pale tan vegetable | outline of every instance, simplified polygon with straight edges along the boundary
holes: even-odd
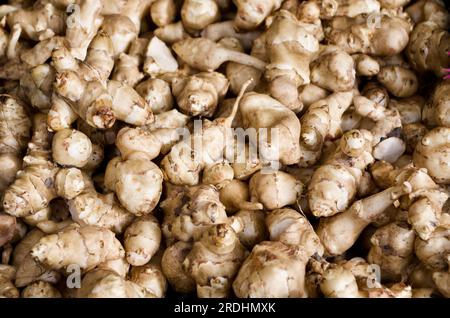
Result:
[[[178,77],[172,81],[172,92],[176,100],[180,110],[187,115],[194,116],[211,117],[214,113],[218,104],[224,97],[227,92],[229,85],[229,83],[225,76],[220,73],[214,72],[203,72],[187,77]]]
[[[177,10],[177,0],[156,0],[151,6],[150,11],[151,19],[158,27],[162,27],[174,22],[176,16]]]
[[[413,259],[415,235],[413,230],[408,228],[407,224],[395,223],[391,223],[376,230],[371,239],[372,246],[367,257],[368,262],[372,264],[376,264],[380,266],[381,271],[380,275],[385,280],[399,281],[405,273],[407,268],[412,260]]]
[[[175,72],[178,68],[178,63],[165,43],[155,36],[149,41],[147,48],[145,52],[145,59],[143,67],[144,72],[151,76],[153,78],[168,72]]]
[[[91,141],[86,135],[79,131],[67,129],[59,130],[53,137],[52,144],[52,155],[55,162],[64,166],[72,166],[81,168],[87,164],[92,154],[93,148]]]
[[[237,276],[233,283],[233,290],[237,297],[247,298],[250,297],[265,297],[269,298],[291,297],[298,298],[307,296],[304,284],[305,278],[305,268],[307,261],[307,257],[301,248],[293,246],[288,246],[280,242],[265,241],[256,245],[241,267]]]
[[[181,59],[190,66],[203,71],[213,71],[220,67],[224,62],[231,61],[254,67],[260,70],[264,70],[266,63],[256,58],[246,54],[227,49],[208,39],[204,38],[188,38],[180,41],[174,44],[172,48]]]
[[[268,236],[268,231],[266,227],[265,220],[265,212],[258,210],[254,211],[248,210],[241,210],[233,216],[237,218],[243,223],[243,228],[238,234],[239,239],[246,248],[251,250],[254,246],[262,241],[267,240]]]
[[[394,186],[368,197],[355,202],[352,206],[343,212],[334,216],[326,218],[322,218],[317,229],[317,234],[325,248],[325,254],[332,255],[340,255],[350,248],[355,242],[365,227],[370,224],[373,220],[379,216],[392,204],[401,196],[410,192],[410,185],[406,182],[402,184]]]
[[[390,93],[397,97],[410,97],[416,93],[418,88],[418,80],[414,72],[408,69],[398,66],[386,66],[381,68],[379,73],[377,74],[377,78],[380,83],[383,84]]]
[[[160,203],[160,207],[164,210],[164,220],[162,225],[163,233],[167,241],[173,239],[187,242],[199,239],[204,231],[209,227],[215,224],[227,223],[227,216],[225,208],[219,199],[219,194],[215,187],[210,185],[201,185],[185,188],[176,188],[169,192],[165,200]]]
[[[447,225],[447,227],[440,227],[435,230],[427,240],[423,240],[417,237],[415,243],[415,253],[418,259],[429,269],[436,271],[444,271],[447,267],[447,261],[446,257],[448,256],[450,249],[450,235],[449,237],[450,230]]]
[[[233,179],[223,187],[219,189],[220,199],[228,213],[232,213],[236,212],[240,210],[263,210],[263,205],[258,202],[250,202],[250,194],[248,185],[246,183],[236,179]]]
[[[348,54],[360,53],[378,56],[391,56],[401,52],[408,45],[409,35],[412,27],[410,22],[398,16],[386,14],[378,17],[379,19],[369,20],[373,23],[368,23],[368,19],[363,15],[359,15],[353,18],[347,17],[335,17],[330,24],[330,30],[326,37],[329,43],[337,46],[345,50]]]
[[[98,193],[89,177],[76,168],[70,168],[68,169],[61,169],[57,174],[55,180],[55,185],[58,196],[66,198],[71,216],[74,221],[83,226],[91,225],[106,228],[116,233],[122,233],[127,226],[133,221],[133,215],[120,205],[113,193],[102,194]]]
[[[31,250],[33,247],[45,234],[38,229],[33,229],[17,244],[14,250],[12,263],[17,269],[17,271],[14,284],[18,287],[24,287],[36,281],[45,281],[53,284],[58,282],[60,278],[60,274],[53,270],[48,269],[33,258],[31,254]]]
[[[286,165],[297,163],[300,158],[300,146],[299,142],[300,134],[300,123],[294,112],[290,110],[281,103],[267,95],[254,93],[246,93],[242,99],[239,109],[242,119],[244,129],[255,128],[258,139],[258,148],[260,161],[268,161],[275,160]],[[265,135],[261,134],[265,131]],[[253,139],[252,142],[257,142]]]
[[[363,177],[363,172],[366,167],[373,162],[371,142],[372,142],[372,136],[368,131],[362,130],[352,130],[347,132],[341,137],[339,146],[333,154],[320,166],[314,172],[308,186],[307,195],[310,209],[313,214],[318,217],[329,216],[342,212],[352,203],[357,192],[357,188]]]
[[[0,297],[5,298],[19,298],[20,293],[18,289],[14,286],[13,281],[16,274],[16,271],[14,267],[8,265],[0,264]]]
[[[180,241],[170,246],[165,250],[163,255],[161,264],[163,273],[169,283],[174,290],[181,293],[189,293],[195,290],[196,284],[192,277],[184,270],[183,263],[186,257],[189,253],[192,248],[192,243],[188,243]]]
[[[152,257],[157,251],[160,245],[161,239],[161,231],[157,219],[151,215],[145,216],[137,219],[125,230],[124,237],[124,247],[128,263],[134,266],[142,266],[149,262]]]
[[[428,71],[434,72],[438,76],[443,76],[444,68],[448,68],[450,65],[446,52],[449,52],[450,42],[450,34],[441,26],[431,20],[419,23],[416,25],[411,33],[411,38],[406,49],[406,54],[411,65],[417,71],[422,73]],[[431,3],[434,1],[426,1]]]
[[[272,23],[266,32],[265,37],[267,52],[270,62],[265,73],[265,78],[270,82],[268,90],[273,97],[289,108],[295,111],[300,111],[303,106],[299,101],[297,88],[301,85],[310,84],[310,71],[309,64],[313,58],[315,53],[319,52],[319,42],[296,18],[293,14],[285,10],[280,10],[275,15]],[[352,59],[350,64],[354,65]]]
[[[144,61],[145,51],[148,44],[149,40],[145,38],[139,38],[133,41],[127,54],[123,53],[120,54],[115,64],[114,70],[111,79],[115,80],[133,87],[143,79],[145,75],[141,70],[141,66]]]
[[[295,210],[285,208],[283,209],[279,209],[272,211],[267,215],[266,220],[267,227],[270,234],[271,241],[279,241],[287,245],[292,245],[301,247],[305,252],[308,257],[315,255],[318,256],[323,256],[324,249],[312,226],[307,219]]]
[[[181,8],[181,19],[184,25],[187,30],[199,30],[204,29],[208,25],[220,19],[220,14],[219,7],[214,0],[185,0]]]
[[[31,121],[28,116],[25,106],[20,100],[9,95],[2,94],[0,97],[0,164],[2,174],[0,178],[0,194],[4,191],[14,179],[17,171],[21,168],[22,162],[21,156],[27,145],[30,135]]]
[[[201,239],[194,243],[193,247],[183,262],[183,266],[196,282],[197,288],[197,295],[201,298],[220,298],[227,297],[231,290],[233,280],[246,256],[246,250],[241,244],[237,235],[229,225],[225,224],[218,224],[211,227],[203,233]]]
[[[33,135],[31,141],[28,146],[27,154],[24,158],[24,164],[21,172],[15,180],[6,190],[3,197],[3,209],[9,214],[16,216],[23,217],[31,215],[47,207],[51,200],[57,196],[54,187],[54,178],[57,171],[57,167],[51,160],[51,136],[48,132],[46,126],[46,116],[42,114],[36,114],[33,119]]]
[[[133,267],[130,272],[130,281],[131,281],[139,285],[145,289],[147,294],[151,294],[159,298],[164,298],[167,288],[167,281],[162,272],[161,267],[153,264],[148,264],[146,265],[137,267]]]
[[[76,296],[79,298],[143,298],[148,296],[144,288],[133,282],[129,281],[112,271],[100,269],[94,269],[86,274],[81,282],[81,288],[76,291]]]
[[[303,184],[293,176],[285,172],[279,171],[271,173],[264,173],[258,172],[251,177],[249,185],[251,196],[251,202],[259,202],[263,205],[265,209],[270,210],[278,209],[288,205],[296,203],[300,196],[303,190]]]
[[[224,161],[225,162],[221,162],[208,166],[206,166],[203,172],[202,177],[202,183],[209,184],[213,185],[220,190],[227,185],[233,180],[234,176],[234,170],[228,162]]]
[[[16,218],[11,216],[7,215],[0,214],[0,247],[4,246],[6,244],[13,239],[16,226]]]
[[[156,79],[148,79],[138,84],[135,88],[138,93],[144,98],[151,108],[153,113],[157,114],[171,110],[174,102],[170,86],[167,82],[160,79],[154,78]]]
[[[340,135],[341,131],[341,119],[344,113],[352,103],[354,93],[352,91],[335,93],[310,105],[307,110],[301,118],[300,148],[300,159],[299,166],[306,167],[313,165],[318,161],[322,154],[322,148],[326,139],[334,139]]]
[[[438,127],[425,134],[425,135],[417,145],[413,155],[414,164],[419,167],[423,167],[427,169],[429,175],[439,184],[450,184],[450,167],[447,163],[450,161],[449,157],[450,139],[450,128],[442,127]]]
[[[422,115],[422,120],[429,126],[439,126],[450,127],[450,100],[449,96],[450,90],[450,86],[449,81],[444,80],[438,83],[433,92],[430,99],[427,102],[424,107]]]
[[[29,285],[22,290],[21,295],[22,298],[61,298],[61,293],[51,284],[47,282],[42,281],[38,281]]]
[[[130,212],[138,216],[150,213],[156,206],[159,201],[162,190],[163,174],[157,165],[150,161],[146,154],[142,152],[136,152],[124,157],[114,157],[108,164],[105,173],[105,186],[110,190],[115,192],[121,204]]]
[[[40,41],[48,39],[56,35],[60,35],[64,33],[66,25],[65,22],[66,16],[64,12],[57,9],[50,3],[46,4],[41,4],[38,2],[31,8],[14,10],[6,15],[6,22],[11,29],[15,24],[19,24],[23,34],[26,38],[36,41]]]
[[[235,24],[238,29],[246,30],[250,30],[255,29],[274,11],[278,9],[281,5],[282,1],[280,0],[271,0],[262,2],[257,0],[233,0],[237,8],[237,12],[236,16],[234,20]]]
[[[347,53],[338,47],[330,46],[326,46],[326,48],[321,51],[318,58],[313,61],[310,66],[311,70],[311,83],[333,92],[342,92],[351,90],[355,85],[356,76],[355,65],[352,57]]]

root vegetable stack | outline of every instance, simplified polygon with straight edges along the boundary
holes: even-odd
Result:
[[[129,0],[51,0],[23,1],[11,0],[0,6],[0,297],[160,297],[191,294],[202,298],[211,297],[450,297],[450,79],[445,79],[450,66],[450,14],[441,0]]]

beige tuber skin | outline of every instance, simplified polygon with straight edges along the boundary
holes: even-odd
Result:
[[[177,0],[155,0],[151,6],[150,11],[150,15],[152,20],[158,27],[162,27],[167,25],[173,23],[176,16],[177,10]]]
[[[183,24],[186,29],[194,31],[203,29],[210,24],[215,22],[220,19],[220,12],[218,4],[213,0],[185,0],[181,8],[181,20]]]
[[[164,298],[167,288],[167,282],[165,277],[162,272],[161,267],[153,264],[147,264],[147,265],[136,267],[132,267],[130,271],[130,281],[134,282],[144,288],[147,294],[150,294],[158,298]]]
[[[252,128],[257,129],[259,159],[262,161],[273,160],[272,157],[275,156],[275,160],[279,160],[282,164],[287,165],[294,164],[298,162],[300,158],[300,147],[299,143],[300,133],[300,123],[294,112],[290,110],[278,101],[265,94],[258,94],[253,92],[251,93],[246,93],[242,99],[239,109],[242,119],[244,129]],[[261,135],[260,128],[266,128],[266,136]]]
[[[401,98],[410,97],[416,93],[418,88],[418,80],[414,72],[406,68],[399,66],[383,66],[377,76],[377,80],[386,87],[387,90],[393,95]]]
[[[310,68],[308,67],[315,54],[319,52],[319,43],[315,37],[297,20],[295,16],[288,11],[284,10],[280,10],[274,16],[272,23],[266,32],[265,37],[267,51],[270,63],[266,66],[265,79],[270,83],[268,88],[270,95],[292,110],[299,111],[303,108],[298,98],[297,88],[301,85],[310,84]],[[351,63],[353,66],[353,59]]]
[[[218,104],[224,97],[228,91],[229,83],[226,77],[220,73],[214,72],[203,72],[187,77],[181,77],[175,78],[172,82],[172,92],[176,100],[180,110],[187,115],[194,116],[211,117],[214,113]]]
[[[16,173],[21,168],[22,162],[22,152],[26,149],[30,135],[31,121],[28,116],[26,107],[20,100],[9,95],[1,94],[0,99],[0,168],[2,172],[0,179],[0,193],[2,193],[14,180]]]
[[[161,167],[166,178],[170,183],[178,185],[195,185],[199,183],[200,179],[200,174],[206,165],[221,162],[228,153],[227,148],[233,145],[233,135],[230,128],[236,115],[242,96],[250,82],[243,86],[239,95],[231,108],[230,114],[226,117],[219,117],[211,121],[204,119],[200,128],[192,134],[175,144],[161,162]]]
[[[233,1],[237,8],[237,12],[236,16],[234,20],[236,27],[241,30],[250,30],[255,29],[274,11],[278,9],[281,5],[282,1],[280,0],[271,0],[262,2],[257,0],[233,0]]]
[[[141,65],[144,60],[145,50],[148,44],[149,40],[145,38],[137,38],[131,45],[128,54],[122,53],[119,56],[115,64],[111,79],[115,80],[132,87],[135,87],[145,76],[143,72],[141,72]]]
[[[450,86],[449,81],[444,80],[438,83],[433,92],[430,99],[425,105],[423,110],[422,117],[427,126],[441,126],[450,128],[450,98],[449,100]]]
[[[163,273],[169,283],[173,289],[177,292],[186,294],[191,292],[195,290],[196,284],[192,277],[187,273],[184,269],[183,263],[186,257],[192,249],[192,243],[188,243],[180,241],[170,246],[165,250],[163,255],[161,264]]]
[[[167,82],[160,79],[154,78],[156,79],[148,79],[138,84],[135,88],[138,93],[144,98],[149,105],[155,115],[168,111],[169,111],[173,108],[174,102],[170,86]]]
[[[161,231],[157,219],[151,215],[146,215],[135,220],[124,232],[124,246],[126,258],[128,263],[133,266],[141,266],[147,264],[155,253],[157,252],[161,242]]]
[[[406,182],[400,185],[396,185],[373,195],[355,202],[352,206],[343,212],[334,216],[326,218],[322,218],[316,231],[324,246],[326,255],[340,255],[349,249],[355,242],[365,227],[378,217],[392,204],[401,196],[410,192],[410,185]]]
[[[232,167],[228,162],[224,161],[225,162],[219,162],[205,167],[203,171],[202,178],[202,183],[214,185],[219,190],[226,186],[233,180],[234,176],[234,171]]]
[[[93,151],[93,146],[89,138],[83,133],[74,129],[64,129],[59,131],[53,136],[52,143],[52,155],[55,162],[63,166],[72,166],[81,168],[88,163]]]
[[[415,243],[415,253],[418,259],[429,269],[433,271],[442,271],[446,270],[448,265],[446,257],[448,256],[450,249],[450,230],[447,225],[436,229],[427,240],[423,240],[417,237]]]
[[[106,261],[118,259],[124,256],[124,251],[120,243],[115,237],[114,233],[107,229],[94,226],[87,226],[81,227],[77,225],[72,225],[55,234],[51,234],[43,237],[39,241],[31,250],[32,257],[49,268],[58,270],[64,269],[73,264],[77,264],[82,271],[87,271]]]
[[[123,207],[119,203],[113,193],[101,194],[97,192],[90,178],[79,170],[74,168],[60,169],[57,174],[55,180],[56,191],[59,196],[67,200],[71,216],[74,221],[83,226],[91,225],[109,229],[116,233],[122,233],[127,226],[133,221],[133,215]]]
[[[13,239],[15,233],[16,223],[16,218],[12,216],[0,214],[0,247],[4,246],[6,244]]]
[[[266,210],[272,210],[281,208],[296,203],[302,192],[304,187],[300,180],[285,172],[277,171],[278,172],[266,173],[256,172],[249,181],[249,188],[251,196],[251,202],[258,202],[262,204]]]
[[[425,134],[425,135],[417,145],[413,155],[413,161],[416,166],[426,168],[429,174],[434,180],[436,182],[440,184],[450,184],[450,168],[448,164],[449,160],[450,136],[450,128],[444,127],[437,127]]]
[[[240,210],[263,210],[263,205],[258,202],[250,202],[250,196],[249,189],[248,185],[244,182],[236,179],[234,179],[219,189],[220,201],[224,204],[225,208],[228,213],[234,213]]]
[[[152,297],[152,295],[147,295],[145,289],[139,285],[122,277],[113,271],[102,269],[95,269],[88,272],[83,278],[81,282],[81,288],[76,291],[76,298],[138,298]]]
[[[340,126],[344,112],[350,107],[353,99],[353,92],[350,91],[346,92],[338,92],[330,95],[311,104],[301,118],[300,148],[301,146],[299,166],[306,167],[313,165],[319,160],[322,154],[322,150],[324,143],[327,139],[335,139],[341,132]]]
[[[176,188],[169,192],[165,200],[161,202],[160,206],[164,212],[164,220],[162,225],[162,229],[166,240],[179,240],[187,242],[199,239],[206,228],[216,224],[227,223],[228,220],[224,205],[219,201],[219,194],[216,188],[210,185],[201,185],[197,186],[184,188]]]
[[[13,253],[12,263],[17,269],[14,285],[18,287],[24,287],[36,281],[45,281],[53,284],[58,282],[60,278],[60,274],[53,270],[47,268],[34,259],[31,254],[31,250],[35,244],[37,244],[41,238],[46,235],[38,229],[32,229],[16,246]]]
[[[61,298],[61,293],[51,284],[47,282],[42,281],[38,281],[29,285],[22,290],[21,295],[22,298]]]
[[[48,39],[56,35],[60,35],[64,33],[66,24],[65,25],[66,16],[64,12],[57,9],[50,3],[44,4],[37,3],[31,8],[14,10],[6,15],[6,23],[11,28],[18,23],[24,36],[29,39],[35,41],[40,41]]]
[[[237,235],[234,231],[232,227],[226,224],[218,224],[211,227],[203,233],[201,239],[194,243],[193,247],[183,262],[183,266],[196,282],[197,288],[197,295],[201,298],[221,298],[229,296],[231,289],[232,282],[247,254],[246,250],[241,244]]]
[[[15,268],[12,266],[1,264],[0,265],[0,297],[5,298],[19,298],[20,293],[13,283],[13,282],[16,272]]]
[[[151,213],[158,203],[162,192],[163,174],[157,165],[150,161],[146,154],[142,152],[136,152],[124,157],[114,157],[108,164],[105,173],[105,185],[107,189],[115,192],[121,204],[130,212],[138,216],[145,215]]]
[[[404,276],[409,265],[413,258],[415,234],[413,230],[408,228],[408,224],[394,223],[389,224],[377,229],[370,239],[372,246],[367,257],[369,263],[379,265],[381,270],[381,276],[383,280],[400,281]]]
[[[437,272],[433,273],[433,279],[439,292],[446,297],[450,297],[450,274],[448,270],[446,271],[448,272]],[[447,255],[447,263],[450,263],[450,255]]]
[[[258,210],[254,211],[248,210],[241,210],[234,215],[234,216],[242,222],[243,226],[242,230],[238,234],[239,240],[246,248],[250,250],[257,244],[263,241],[268,239],[268,231],[266,227],[265,220],[265,212]]]
[[[318,256],[323,256],[324,249],[312,226],[306,218],[296,211],[288,208],[272,210],[266,217],[266,223],[270,236],[270,241],[278,241],[288,245],[292,245],[297,246],[303,249],[308,257],[315,255]]]
[[[296,298],[307,297],[305,286],[305,268],[308,258],[303,250],[298,247],[286,245],[280,242],[265,241],[256,245],[253,249],[251,253],[242,265],[236,278],[233,283],[233,289],[236,296],[240,298],[256,297],[257,298],[284,298],[291,297]]]
[[[202,71],[213,71],[219,68],[224,62],[231,61],[254,67],[260,70],[264,70],[266,63],[256,58],[243,53],[238,52],[225,48],[218,44],[206,38],[188,38],[175,43],[172,47],[176,54],[187,64],[192,67]]]
[[[355,85],[356,78],[355,63],[353,59],[349,54],[337,47],[332,46],[328,46],[321,51],[318,58],[313,61],[310,66],[311,70],[311,83],[333,92],[343,92],[351,90]]]
[[[343,49],[349,54],[360,53],[378,56],[391,56],[400,53],[408,45],[409,35],[411,28],[411,23],[402,18],[397,16],[387,14],[380,17],[376,28],[367,23],[367,19],[364,15],[360,15],[353,18],[347,17],[334,17],[330,24],[330,30],[326,37],[329,44],[335,45]]]
[[[314,172],[308,186],[307,197],[312,214],[318,217],[328,217],[344,211],[353,201],[357,192],[358,187],[363,178],[363,172],[366,167],[374,161],[372,154],[372,136],[368,131],[362,130],[352,130],[347,132],[341,137],[339,146],[333,154],[320,166]]]
[[[444,29],[447,28],[440,25],[431,20],[416,24],[410,36],[410,40],[407,48],[406,49],[406,55],[413,69],[421,73],[429,71],[434,73],[437,76],[444,76],[444,69],[450,66],[448,59],[447,53],[450,49],[450,33]],[[431,3],[434,1],[426,1]],[[433,9],[428,12],[433,12]]]
[[[19,217],[29,216],[47,207],[50,201],[56,197],[56,193],[54,187],[54,178],[57,171],[57,168],[51,160],[50,147],[51,149],[51,136],[46,128],[46,116],[42,114],[36,114],[33,119],[33,135],[31,141],[28,146],[27,154],[24,158],[24,164],[22,169],[15,180],[6,190],[3,197],[3,209],[9,214]]]

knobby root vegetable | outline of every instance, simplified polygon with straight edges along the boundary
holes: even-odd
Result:
[[[177,78],[172,81],[172,92],[181,111],[187,115],[194,116],[211,117],[214,113],[218,104],[224,97],[227,92],[229,85],[229,83],[225,76],[220,73],[214,72],[203,72],[187,77],[181,77]]]
[[[0,165],[2,173],[0,180],[0,193],[2,193],[14,180],[16,173],[20,169],[22,164],[21,155],[26,148],[30,137],[31,121],[28,117],[27,110],[22,102],[13,96],[2,94],[0,98]]]
[[[309,64],[313,57],[319,50],[319,43],[315,37],[297,20],[295,16],[288,11],[284,10],[280,10],[275,14],[272,22],[265,35],[266,45],[270,62],[265,73],[265,78],[270,82],[269,89],[270,95],[289,108],[295,111],[300,111],[302,106],[298,98],[297,88],[301,85],[310,84],[310,71]],[[353,59],[350,63],[353,64]]]
[[[125,231],[124,236],[124,246],[127,262],[134,266],[141,266],[147,264],[155,253],[156,253],[160,245],[161,239],[161,231],[157,220],[153,215],[148,215],[136,219]]]
[[[241,298],[256,297],[284,298],[291,297],[296,298],[303,297],[307,297],[305,286],[305,267],[308,259],[303,250],[299,247],[286,245],[280,242],[265,241],[256,245],[253,249],[251,253],[242,265],[236,278],[233,283],[233,289],[236,296]]]
[[[46,125],[46,116],[42,114],[36,114],[33,119],[33,133],[31,141],[28,146],[27,155],[23,158],[24,164],[22,170],[18,174],[16,179],[6,190],[3,197],[3,209],[9,214],[19,217],[29,216],[47,207],[51,200],[57,196],[54,187],[54,180],[57,169],[56,165],[51,160],[51,136],[47,130]]]
[[[120,205],[113,193],[102,194],[98,193],[89,177],[76,168],[69,168],[67,169],[61,169],[57,174],[55,180],[55,185],[57,193],[60,197],[66,199],[72,219],[79,224],[83,226],[91,225],[109,229],[116,233],[122,233],[127,226],[133,221],[133,215]]]
[[[249,183],[249,188],[251,196],[251,202],[258,202],[262,204],[266,210],[271,210],[278,209],[297,202],[303,190],[303,184],[293,176],[285,172],[279,171],[271,173],[264,173],[258,172],[253,175]]]
[[[352,130],[347,132],[341,137],[339,146],[331,157],[315,170],[309,183],[307,195],[310,209],[313,214],[318,217],[325,217],[334,215],[343,211],[352,203],[357,191],[358,186],[363,178],[363,172],[366,167],[374,161],[371,153],[372,147],[371,148],[372,136],[368,131],[362,130]]]
[[[314,231],[312,226],[307,219],[295,210],[285,208],[271,211],[266,218],[266,222],[271,241],[279,241],[287,245],[292,245],[301,247],[305,252],[308,257],[315,255],[322,256],[324,251],[324,250],[319,238]]]
[[[183,266],[196,282],[197,288],[197,295],[201,298],[208,298],[227,297],[231,290],[233,280],[246,256],[246,250],[241,244],[237,235],[229,225],[225,224],[217,224],[204,232],[201,239],[195,243],[183,262]]]
[[[176,54],[185,62],[190,66],[202,71],[214,71],[222,64],[227,61],[231,61],[254,67],[260,70],[264,70],[266,63],[256,58],[243,53],[238,52],[225,48],[210,40],[205,38],[190,38],[175,43],[172,47]]]
[[[106,261],[117,259],[124,256],[124,251],[120,243],[115,237],[114,233],[107,229],[94,226],[82,226],[74,225],[65,228],[58,233],[45,236],[31,249],[31,256],[49,268],[58,270],[62,269],[66,270],[68,266],[75,264],[79,266],[82,271],[87,271]]]
[[[368,197],[355,202],[352,206],[343,212],[332,217],[322,218],[316,231],[325,249],[325,254],[332,255],[338,255],[343,253],[349,249],[355,242],[366,226],[370,224],[373,220],[379,216],[402,195],[409,193],[411,189],[407,181],[402,184],[394,186]]]
[[[417,145],[413,155],[414,164],[418,167],[422,167],[427,169],[429,175],[439,184],[450,184],[450,167],[448,163],[450,160],[449,156],[450,142],[450,128],[444,127],[437,127],[425,134],[425,135]]]

